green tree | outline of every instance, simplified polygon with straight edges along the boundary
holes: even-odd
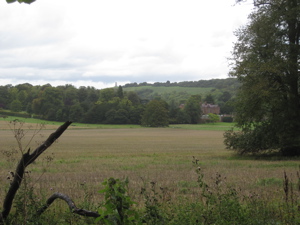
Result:
[[[38,96],[38,98],[34,99],[32,103],[33,112],[36,114],[41,115],[46,119],[51,120],[58,120],[56,112],[63,107],[62,94],[61,90],[58,89],[54,87],[48,86],[43,86]]]
[[[142,116],[142,120],[141,122],[143,126],[156,127],[165,127],[169,125],[169,119],[167,106],[166,102],[165,102],[161,100],[152,100],[147,104],[144,112]]]
[[[221,95],[222,96],[219,96],[218,100],[225,103],[230,100],[232,96],[228,91],[224,91]]]
[[[78,98],[79,102],[83,102],[87,100],[88,95],[88,91],[86,87],[82,86],[80,86],[77,93],[78,94]]]
[[[88,94],[87,101],[92,102],[90,103],[95,103],[98,99],[99,101],[100,91],[95,89],[94,87],[89,87],[88,85],[87,90]]]
[[[12,87],[10,88],[9,89],[9,101],[12,102],[13,100],[17,100],[18,98],[18,94],[19,90],[17,88],[13,87]]]
[[[132,106],[132,102],[126,97],[125,98],[119,99],[118,104],[118,106],[117,107],[121,109],[124,109],[128,111]]]
[[[98,123],[102,123],[104,122],[106,117],[105,116],[106,112],[110,109],[108,103],[103,103],[101,104],[96,104],[88,110],[88,112],[84,114],[82,122],[89,123],[93,123],[97,124]]]
[[[116,111],[115,120],[115,124],[128,124],[129,121],[128,116],[129,118],[128,111],[124,109],[120,109]]]
[[[214,104],[215,102],[214,97],[210,94],[209,94],[205,97],[204,102],[205,102],[209,104]]]
[[[117,93],[117,98],[118,96],[121,100],[124,96],[123,90],[121,84],[118,88]]]
[[[238,39],[234,46],[232,61],[232,68],[231,75],[238,78],[241,84],[235,103],[236,115],[235,119],[242,132],[237,132],[229,131],[225,133],[225,143],[229,149],[233,149],[240,153],[254,153],[267,151],[276,149],[287,155],[300,155],[300,101],[299,90],[300,78],[299,57],[300,49],[299,45],[300,29],[300,4],[299,0],[261,0],[259,1],[253,1],[256,9],[249,15],[250,23],[236,31],[236,35]]]
[[[13,100],[10,106],[10,109],[15,112],[19,112],[22,111],[22,103],[18,100]]]
[[[169,116],[170,120],[169,120],[171,124],[174,124],[178,123],[177,120],[177,115],[180,109],[178,105],[178,104],[175,103],[174,99],[170,102],[169,107]]]
[[[105,123],[111,124],[115,124],[116,111],[115,109],[111,109],[105,113],[106,120]]]
[[[71,85],[66,85],[62,88],[64,89],[63,92],[63,101],[65,106],[69,107],[73,105],[79,101],[77,92],[79,91],[73,86]]]
[[[28,96],[28,95],[26,91],[24,90],[20,90],[22,91],[19,91],[17,99],[21,102],[22,108],[22,110],[25,110],[27,105],[28,105],[28,100],[27,102]]]
[[[100,99],[98,99],[102,102],[107,102],[111,100],[116,96],[115,93],[114,89],[112,88],[105,88],[107,89],[102,89],[100,92]]]
[[[190,123],[195,124],[197,124],[199,122],[201,115],[201,109],[200,104],[201,98],[200,100],[198,96],[191,96],[187,101],[184,107],[184,109],[185,113],[189,116],[190,120]]]
[[[8,85],[4,86],[0,86],[0,109],[3,108],[3,109],[7,109],[9,106],[9,101],[10,103],[9,98],[10,98],[9,95],[10,95],[9,90],[11,87],[11,85]]]
[[[186,110],[180,109],[177,113],[176,118],[176,122],[179,124],[187,124],[191,123],[191,117],[184,111]]]
[[[223,114],[232,114],[234,112],[234,108],[233,104],[234,100],[230,100],[228,101],[224,104],[220,105],[220,113]]]
[[[140,104],[140,99],[136,92],[130,91],[126,93],[127,98],[131,101],[133,105],[137,105]]]
[[[6,0],[7,3],[13,3],[17,1],[20,3],[24,3],[22,2],[29,4],[30,4],[36,0]]]
[[[140,104],[138,105],[134,105],[134,106],[130,108],[129,113],[129,115],[130,123],[135,124],[141,124],[141,120],[145,107],[144,105]]]
[[[83,109],[79,103],[72,105],[70,108],[69,120],[72,121],[77,122],[81,122],[82,120],[84,110]]]
[[[220,119],[218,115],[212,113],[208,113],[209,120],[213,123],[215,123],[219,121],[220,121]]]

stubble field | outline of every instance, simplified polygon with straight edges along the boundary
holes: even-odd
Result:
[[[54,192],[59,192],[69,195],[75,202],[89,201],[96,204],[101,201],[102,197],[98,192],[102,187],[101,182],[110,177],[121,178],[129,177],[129,194],[138,204],[142,204],[143,198],[140,193],[142,187],[149,186],[150,182],[155,182],[157,188],[163,188],[167,199],[176,202],[183,197],[193,199],[198,198],[200,189],[197,182],[196,168],[200,167],[206,182],[212,187],[218,178],[226,185],[236,188],[242,196],[259,195],[263,198],[280,200],[284,198],[283,185],[283,173],[286,172],[291,180],[297,181],[296,173],[299,167],[299,161],[295,159],[262,158],[258,159],[251,157],[240,157],[225,149],[223,142],[223,131],[213,130],[194,130],[175,128],[142,128],[96,129],[75,129],[71,127],[33,164],[28,167],[30,181],[29,185],[33,186],[37,194],[44,197],[50,196]],[[2,206],[5,190],[9,185],[9,171],[13,171],[20,156],[17,143],[11,130],[1,122],[0,133],[1,142],[0,151],[0,168],[1,184],[0,203]],[[25,134],[22,143],[23,150],[34,149],[56,129],[57,125],[48,125],[30,141],[34,133],[35,125],[30,126],[26,123],[23,127]],[[200,161],[195,164],[195,158]]]

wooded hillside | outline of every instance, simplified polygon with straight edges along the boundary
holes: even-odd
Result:
[[[192,81],[176,82],[172,83],[168,81],[164,83],[157,82],[152,84],[144,82],[139,84],[133,83],[127,84],[123,86],[123,91],[132,91],[136,92],[141,99],[154,99],[159,97],[168,102],[169,103],[174,102],[178,105],[185,102],[191,95],[201,95],[203,100],[210,95],[212,96],[214,100],[213,102],[216,104],[222,105],[230,99],[224,99],[224,93],[231,96],[234,96],[239,86],[238,80],[233,78],[228,78],[226,79],[218,79],[206,80]]]
[[[33,117],[56,121],[62,121],[71,120],[75,122],[96,123],[101,123],[140,124],[147,103],[154,99],[166,102],[167,111],[174,113],[169,118],[175,117],[179,110],[179,105],[187,102],[191,96],[197,96],[198,100],[220,105],[222,114],[231,113],[232,109],[228,103],[235,94],[238,83],[235,79],[218,79],[216,80],[192,82],[169,83],[171,82],[148,84],[149,83],[133,84],[127,84],[123,86],[99,90],[92,87],[83,87],[77,88],[70,84],[54,87],[49,84],[38,86],[34,86],[28,83],[16,85],[17,86],[10,85],[0,86],[0,115],[21,115],[25,117]],[[189,120],[180,120],[188,123]],[[172,121],[178,122],[176,118]]]

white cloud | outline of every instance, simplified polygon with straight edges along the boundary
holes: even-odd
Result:
[[[90,0],[86,2],[67,0],[38,0],[30,5],[14,3],[6,5],[5,1],[0,1],[0,78],[1,84],[27,82],[31,83],[42,82],[54,84],[62,82],[80,85],[90,83],[99,86],[111,85],[115,82],[142,82],[194,80],[218,78],[227,76],[228,70],[226,59],[230,54],[234,39],[233,30],[245,22],[251,8],[249,4],[238,5],[233,7],[235,0],[213,0],[202,2],[195,0],[126,0]]]

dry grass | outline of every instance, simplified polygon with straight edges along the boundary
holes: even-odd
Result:
[[[55,191],[67,194],[77,202],[82,202],[85,193],[89,193],[90,201],[99,202],[101,196],[96,192],[101,189],[101,182],[105,179],[110,177],[121,178],[128,177],[130,182],[130,193],[138,203],[142,198],[139,193],[144,184],[153,181],[157,183],[158,187],[168,187],[170,197],[175,201],[179,196],[194,197],[197,189],[195,167],[192,163],[193,155],[199,160],[198,164],[204,172],[206,181],[211,184],[215,181],[215,177],[218,172],[226,179],[226,183],[241,189],[244,194],[255,192],[270,198],[283,195],[282,183],[276,181],[283,179],[283,172],[286,171],[288,175],[294,176],[298,167],[298,160],[283,160],[279,161],[244,159],[234,156],[232,152],[225,150],[223,143],[223,131],[209,131],[162,128],[138,129],[68,129],[56,143],[29,168],[32,181],[39,193],[48,196]],[[17,145],[10,130],[0,128],[1,145],[0,150],[0,177],[1,187],[8,186],[9,182],[6,178],[9,171],[14,169],[16,162],[10,162],[11,158],[21,158],[19,153],[11,157],[6,156],[2,151],[14,149]],[[29,147],[33,149],[42,141],[46,139],[55,127],[48,127],[31,142]],[[27,145],[33,130],[29,130],[23,141],[23,146]],[[2,204],[4,193],[3,187],[0,194],[0,204]],[[48,166],[49,157],[53,157],[53,159]],[[268,183],[263,181],[273,181]]]

